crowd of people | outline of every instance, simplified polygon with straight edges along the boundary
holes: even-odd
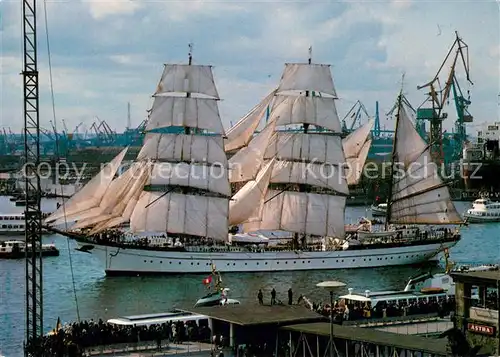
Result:
[[[349,301],[343,300],[335,301],[333,305],[333,314],[335,322],[341,322],[347,320],[358,320],[372,318],[377,318],[381,319],[386,318],[401,317],[414,315],[437,314],[442,317],[447,316],[455,309],[455,300],[454,296],[431,297],[427,299],[423,298],[417,300],[416,298],[397,300],[380,301],[373,307],[370,302]],[[317,312],[327,317],[331,317],[331,306],[327,303],[315,303],[310,301],[301,294],[297,300],[297,304],[303,304],[312,310]],[[270,305],[283,304],[277,297],[276,289],[272,288],[270,295]],[[258,301],[260,305],[264,305],[264,295],[260,288],[257,295]],[[291,288],[288,291],[288,304],[293,305],[293,292]]]
[[[156,343],[158,349],[165,347],[169,342],[178,343],[188,341],[209,342],[211,333],[209,327],[203,325],[199,326],[195,321],[189,321],[185,322],[180,321],[146,326],[125,326],[106,323],[101,320],[97,321],[90,320],[69,324],[52,332],[51,334],[45,336],[39,341],[29,341],[26,347],[28,351],[32,350],[43,351],[43,356],[58,357],[77,357],[84,356],[85,351],[91,348],[121,344],[128,344],[132,345],[144,342]]]
[[[441,317],[448,316],[455,308],[455,299],[451,295],[441,300],[435,299],[418,299],[410,299],[409,304],[406,300],[396,301],[387,301],[379,302],[373,307],[370,302],[348,301],[347,303],[345,300],[335,301],[333,305],[333,310],[334,320],[340,323],[344,321],[349,321],[373,318],[381,319],[416,315],[437,314]],[[330,304],[317,303],[313,303],[312,309],[325,316],[331,316],[331,311]]]

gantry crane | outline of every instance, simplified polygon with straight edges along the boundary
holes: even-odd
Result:
[[[25,211],[25,237],[27,246],[31,245],[32,254],[26,249],[25,265],[26,285],[26,329],[25,356],[43,356],[44,352],[41,342],[43,335],[43,291],[41,241],[41,218],[40,201],[41,197],[40,180],[37,169],[40,161],[40,137],[39,114],[39,90],[37,58],[37,47],[36,0],[23,0],[22,14],[23,18],[22,28],[23,38],[23,70],[24,122],[25,198],[26,202]]]
[[[356,124],[361,127],[361,117],[363,112],[368,118],[370,117],[363,103],[358,99],[355,103],[346,114],[342,120],[342,130],[346,132],[351,132],[355,130]],[[352,119],[351,126],[347,127],[346,119]]]
[[[437,73],[431,81],[421,86],[418,86],[417,89],[429,88],[428,96],[424,102],[417,110],[417,123],[421,123],[426,120],[430,120],[430,128],[429,143],[433,160],[439,164],[444,161],[442,121],[447,118],[447,113],[443,113],[444,105],[448,101],[451,91],[453,91],[458,116],[455,127],[455,133],[456,147],[459,147],[458,151],[461,152],[461,148],[466,138],[465,125],[466,122],[472,122],[472,117],[467,110],[470,100],[463,97],[456,76],[456,71],[457,63],[460,58],[464,68],[467,81],[472,84],[469,74],[469,66],[468,47],[466,43],[459,37],[458,32],[455,32],[456,37],[454,42],[441,65]],[[444,86],[442,89],[439,77],[445,65],[449,63],[449,59],[451,59],[450,71]]]

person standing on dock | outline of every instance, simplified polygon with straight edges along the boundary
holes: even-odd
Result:
[[[261,289],[259,289],[257,297],[258,297],[258,301],[260,305],[263,305],[263,294]]]
[[[293,292],[291,288],[289,288],[288,291],[288,305],[292,305],[293,303]]]
[[[276,303],[276,290],[273,288],[271,292],[271,305],[275,305]]]

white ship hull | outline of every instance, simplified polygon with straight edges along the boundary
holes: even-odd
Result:
[[[481,216],[464,213],[464,217],[468,223],[489,223],[500,222],[500,216]]]
[[[454,246],[458,241],[451,241],[444,243],[434,242],[429,244],[387,248],[351,250],[302,252],[298,251],[264,252],[188,252],[147,250],[128,248],[123,248],[78,242],[79,247],[91,245],[90,253],[100,260],[108,275],[156,274],[205,273],[211,270],[211,263],[215,264],[220,272],[265,272],[311,270],[325,270],[390,266],[418,264],[433,259],[441,250]]]

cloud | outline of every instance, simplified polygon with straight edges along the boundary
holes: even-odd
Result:
[[[136,126],[143,120],[151,102],[151,96],[161,75],[163,63],[187,62],[188,43],[194,43],[194,63],[214,64],[214,74],[221,96],[220,109],[225,127],[235,122],[264,97],[279,82],[284,62],[307,61],[309,45],[313,47],[313,61],[331,64],[339,99],[338,110],[341,118],[359,98],[373,114],[376,99],[380,102],[381,111],[390,109],[401,86],[401,76],[405,73],[404,91],[416,108],[425,98],[425,91],[415,88],[433,78],[453,41],[456,29],[469,45],[472,86],[463,81],[463,71],[460,66],[457,74],[464,91],[470,89],[472,103],[470,110],[478,121],[491,121],[495,118],[499,88],[499,66],[500,46],[498,5],[487,1],[465,2],[425,2],[395,0],[386,2],[329,2],[283,1],[279,2],[247,1],[172,1],[83,0],[70,2],[46,2],[47,8],[54,88],[57,115],[72,127],[83,121],[90,126],[96,115],[117,130],[124,130],[127,102],[131,102],[132,120]],[[19,3],[2,2],[3,22],[1,36],[1,101],[0,124],[20,131],[22,96],[20,18]],[[50,88],[43,12],[39,10],[39,50],[42,121],[46,126],[52,118],[50,106]],[[452,106],[447,109],[450,115],[444,126],[449,129],[453,126],[454,110]],[[443,79],[449,69],[446,64]]]
[[[142,6],[138,1],[126,0],[115,0],[111,1],[107,0],[87,0],[83,1],[88,5],[91,16],[97,20],[101,20],[109,16],[128,15],[132,14]]]

